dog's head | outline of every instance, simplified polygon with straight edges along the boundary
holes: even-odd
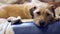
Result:
[[[33,11],[34,19],[34,23],[39,26],[45,27],[50,21],[54,21],[55,17],[55,15],[54,6],[52,6],[48,8],[43,7],[39,8],[36,9],[35,7],[35,10]]]

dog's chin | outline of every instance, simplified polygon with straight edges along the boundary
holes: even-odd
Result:
[[[35,24],[36,26],[40,28],[44,28],[48,26],[47,24],[43,23],[41,24],[40,22],[39,24]]]
[[[43,28],[47,26],[48,25],[43,23],[42,25],[40,22],[40,27]]]
[[[40,24],[40,27],[44,27],[44,24]]]
[[[47,24],[45,23],[39,23],[39,25],[38,26],[42,28],[44,28],[48,26],[48,24],[49,24],[56,21],[52,20],[51,20],[47,22]]]

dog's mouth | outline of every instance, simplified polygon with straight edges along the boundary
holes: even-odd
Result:
[[[40,23],[40,26],[44,26],[46,24],[44,23]]]
[[[46,27],[47,26],[46,22],[42,21],[40,21],[39,24],[40,27]]]
[[[45,22],[41,22],[43,21],[39,22],[40,26],[44,26],[45,24]]]
[[[44,28],[45,27],[49,26],[47,25],[49,24],[53,22],[55,22],[51,20],[47,22],[43,21],[41,21],[39,22],[39,26]]]

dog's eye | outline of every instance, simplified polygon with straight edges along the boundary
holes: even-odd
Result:
[[[34,7],[35,10],[37,7]]]
[[[50,16],[50,14],[48,13],[45,14],[48,16]]]
[[[35,12],[39,15],[40,15],[40,12]]]

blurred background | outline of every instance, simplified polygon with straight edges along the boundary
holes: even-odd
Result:
[[[31,1],[29,0],[0,0],[0,3],[12,3],[17,1],[21,3],[22,3],[26,1]],[[60,0],[41,0],[39,1],[46,2],[60,2]]]
[[[30,2],[32,0],[0,0],[0,4],[23,4],[25,2]],[[60,0],[39,0],[43,2],[47,2],[51,3],[52,1],[52,3],[57,5],[58,7],[60,4]]]

